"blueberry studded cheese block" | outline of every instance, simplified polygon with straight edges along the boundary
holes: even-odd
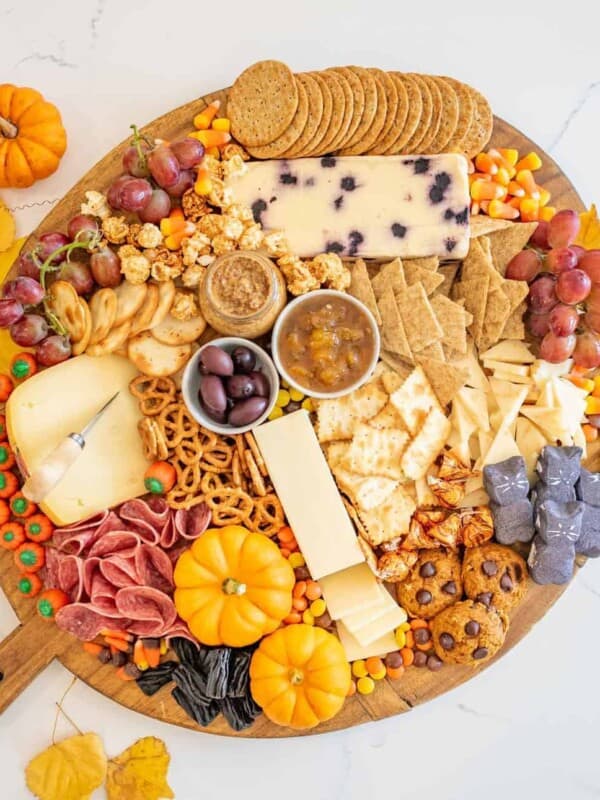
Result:
[[[251,207],[256,221],[260,222],[265,230],[283,230],[293,252],[302,257],[311,257],[324,252],[334,252],[343,257],[381,258],[438,256],[445,259],[462,259],[467,255],[469,240],[469,192],[466,159],[457,153],[429,156],[381,156],[308,158],[293,160],[275,160],[249,163],[244,174],[228,179],[234,201]]]

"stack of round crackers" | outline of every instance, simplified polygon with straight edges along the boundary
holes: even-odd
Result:
[[[359,155],[435,154],[445,152],[461,152],[472,158],[485,147],[492,133],[493,117],[489,103],[478,91],[453,78],[406,73],[354,66],[335,67],[321,71],[295,74],[283,62],[268,60],[251,65],[238,77],[230,91],[227,110],[233,136],[257,159],[314,157],[332,153],[346,156]]]

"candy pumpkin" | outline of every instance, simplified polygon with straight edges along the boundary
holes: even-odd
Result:
[[[30,186],[36,181],[54,173],[66,148],[66,134],[58,109],[52,104],[45,100],[39,92],[31,88],[17,87],[11,84],[0,84],[0,187],[22,188]]]
[[[300,730],[311,728],[335,716],[341,709],[350,688],[351,671],[342,646],[337,638],[321,628],[302,624],[285,626],[264,639],[252,657],[250,668],[250,687],[253,698],[262,708],[266,716],[276,724]]]
[[[226,645],[232,647],[242,647],[255,642],[276,629],[290,612],[292,605],[292,589],[295,582],[294,571],[275,544],[263,534],[252,532],[241,526],[232,525],[217,529],[209,529],[200,537],[178,559],[174,573],[175,592],[174,599],[177,612],[188,624],[190,630],[201,643],[208,645]]]

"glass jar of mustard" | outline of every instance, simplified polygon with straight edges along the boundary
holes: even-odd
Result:
[[[202,313],[209,325],[218,333],[254,339],[270,331],[277,317],[286,304],[286,286],[284,278],[277,266],[266,256],[254,251],[234,251],[220,256],[210,265],[199,291],[199,300]]]

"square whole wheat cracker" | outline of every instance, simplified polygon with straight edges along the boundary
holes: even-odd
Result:
[[[401,259],[397,258],[390,262],[381,265],[377,273],[371,279],[372,288],[376,298],[379,299],[387,288],[390,287],[394,293],[404,291],[407,287],[406,280]]]
[[[463,299],[466,310],[474,317],[469,330],[476,344],[480,341],[485,314],[490,283],[489,275],[486,274],[477,278],[466,280],[462,280],[458,283],[455,283],[453,289],[456,299]]]
[[[510,303],[510,315],[528,298],[529,286],[526,281],[522,281],[507,279],[506,278],[502,284],[503,291],[508,298]]]
[[[364,529],[364,535],[369,544],[375,547],[381,544],[405,535],[408,531],[412,515],[416,509],[415,501],[402,485],[399,485],[391,495],[381,504],[369,511],[359,511],[359,516]]]
[[[402,460],[402,469],[406,477],[416,480],[424,476],[443,448],[451,430],[451,423],[439,408],[433,406],[428,413],[419,431],[404,452]]]
[[[485,350],[497,342],[510,315],[510,301],[501,287],[492,287],[488,295],[481,335],[478,344],[479,348]]]
[[[390,394],[399,387],[413,370],[413,364],[388,350],[381,349],[380,354],[381,359],[392,371],[395,374],[391,376],[382,376],[383,388]]]
[[[436,256],[430,256],[428,257],[424,257],[413,259],[403,259],[403,266],[406,272],[407,268],[414,266],[417,266],[423,269],[434,272],[437,271],[439,264],[439,258]]]
[[[363,303],[373,315],[376,321],[378,326],[382,326],[382,321],[377,302],[364,260],[358,258],[351,266],[351,282],[348,291],[351,295]]]
[[[402,319],[399,310],[395,294],[392,290],[391,286],[387,286],[381,295],[378,300],[378,307],[382,321],[382,327],[381,334],[382,342],[385,348],[412,361],[412,355]]]
[[[479,214],[470,217],[470,238],[473,239],[484,235],[488,235],[495,232],[509,228],[513,225],[512,221],[492,218],[483,214]]]
[[[441,412],[441,408],[434,391],[426,376],[425,372],[421,366],[417,366],[404,382],[400,388],[390,395],[390,401],[400,414],[407,428],[413,436],[417,433],[428,413],[435,407]]]
[[[409,440],[409,434],[403,429],[382,428],[378,429],[366,424],[358,425],[346,456],[340,464],[352,472],[365,476],[383,476],[399,481],[403,476],[400,464],[401,458]]]
[[[514,256],[523,249],[536,229],[538,223],[534,222],[526,223],[521,222],[517,223],[511,223],[509,227],[489,233],[490,247],[493,264],[496,270],[504,277],[507,265]]]
[[[402,295],[396,295],[396,300],[410,349],[413,353],[442,338],[443,332],[430,303],[422,283],[417,283],[408,288]]]
[[[451,293],[452,287],[456,277],[456,275],[460,266],[459,262],[452,262],[447,264],[442,264],[438,269],[438,274],[440,274],[444,277],[444,281],[437,289],[436,295],[442,295],[449,297]]]
[[[515,339],[524,340],[526,337],[526,332],[524,320],[523,318],[526,311],[526,304],[522,303],[516,308],[506,322],[502,334],[501,338],[506,339]]]
[[[351,439],[356,428],[360,423],[365,422],[375,415],[384,407],[388,400],[388,394],[376,385],[367,384],[352,393],[339,398],[328,399],[319,401],[317,407],[317,435],[320,442],[329,442],[338,440]]]
[[[435,341],[416,353],[414,357],[416,362],[420,363],[423,358],[433,358],[442,361],[446,361],[445,356],[441,341]]]
[[[461,353],[466,353],[467,349],[467,344],[466,331],[467,325],[466,312],[463,306],[442,295],[436,294],[430,301],[439,322],[443,331],[443,337],[442,344],[446,347],[451,348]]]
[[[368,511],[384,502],[398,486],[398,481],[384,476],[365,476],[354,473],[338,464],[333,471],[339,489],[346,494],[353,504],[362,511]]]
[[[416,260],[403,262],[404,273],[408,286],[412,286],[416,283],[421,282],[428,296],[432,295],[435,291],[444,281],[444,276],[439,274],[437,271],[433,271],[424,267]]]
[[[465,384],[468,379],[468,372],[467,370],[439,360],[430,358],[421,358],[417,355],[417,361],[422,367],[441,406],[444,407],[454,398],[456,394]]]

